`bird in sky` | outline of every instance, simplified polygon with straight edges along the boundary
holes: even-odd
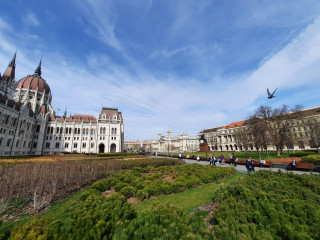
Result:
[[[274,90],[272,94],[270,94],[270,92],[268,88],[267,89],[268,99],[271,99],[277,96],[274,96],[274,92],[275,93],[277,89]]]

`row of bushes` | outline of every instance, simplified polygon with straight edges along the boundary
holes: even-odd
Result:
[[[314,163],[315,166],[320,166],[320,154],[315,154],[313,155],[309,155],[302,157],[302,162],[313,163]]]
[[[204,166],[197,164],[193,164],[191,165],[187,165],[171,167],[165,166],[157,168],[151,167],[150,166],[145,168],[141,167],[128,171],[117,173],[111,178],[95,182],[92,186],[92,188],[103,192],[112,188],[127,198],[136,197],[140,200],[148,199],[149,197],[164,194],[166,195],[179,192],[204,184],[215,181],[235,173],[237,171],[233,168],[221,168],[214,166]]]
[[[77,204],[68,207],[59,214],[64,217],[54,216],[50,216],[38,217],[27,223],[14,229],[10,232],[4,232],[0,233],[0,239],[8,239],[12,240],[23,239],[29,240],[38,239],[97,239],[115,239],[119,240],[134,239],[210,239],[210,232],[203,223],[197,217],[191,217],[184,211],[176,207],[169,205],[154,206],[152,210],[141,215],[137,215],[131,206],[121,194],[114,194],[107,199],[102,196],[99,191],[91,189],[83,192]]]
[[[70,195],[70,194],[99,180],[107,177],[117,172],[138,167],[154,166],[155,167],[166,165],[172,166],[182,164],[181,160],[173,159],[154,159],[150,158],[146,159],[112,160],[105,161],[99,157],[94,160],[70,161],[42,162],[36,162],[20,163],[12,165],[0,165],[0,217],[5,214],[13,215],[18,214],[18,217],[30,209],[35,212],[40,211],[48,206],[53,202],[64,198]],[[24,204],[16,206],[15,202],[20,202]],[[29,208],[21,208],[27,206]]]
[[[212,200],[220,204],[219,209],[214,210],[212,222],[214,234],[217,239],[320,239],[320,211],[319,207],[320,201],[320,175],[302,175],[288,174],[281,172],[263,171],[259,171],[217,191]]]
[[[290,152],[289,157],[302,157],[314,154],[317,152],[313,151],[307,151],[301,152],[303,151],[299,152],[301,151],[297,152],[291,153]]]

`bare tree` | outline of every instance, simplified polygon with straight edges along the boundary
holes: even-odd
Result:
[[[240,127],[242,128],[238,128],[235,133],[235,142],[236,142],[238,146],[242,146],[243,150],[246,151],[247,151],[250,145],[251,141],[250,132],[247,127]]]
[[[277,108],[273,108],[266,106],[260,106],[255,113],[255,117],[262,119],[264,122],[263,127],[264,125],[263,144],[267,147],[269,140],[272,145],[275,145],[278,155],[278,156],[282,155],[284,147],[286,145],[288,149],[293,146],[293,137],[290,130],[292,121],[292,116],[289,112],[295,113],[300,111],[304,107],[301,105],[296,105],[290,109],[286,104],[281,107]]]
[[[318,153],[320,154],[320,123],[319,119],[313,118],[314,119],[310,119],[308,124],[307,125],[307,129],[306,133],[309,139],[310,145],[310,147],[314,147],[317,148]]]

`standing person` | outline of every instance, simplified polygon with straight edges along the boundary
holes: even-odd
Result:
[[[234,153],[232,153],[232,156],[234,167],[236,167],[236,157]]]
[[[234,165],[233,162],[232,156],[233,155],[229,154],[230,164],[232,167]]]
[[[214,155],[213,154],[213,159],[214,165],[216,165],[217,159],[218,158]]]
[[[214,165],[213,162],[213,157],[211,155],[209,158],[209,165]]]
[[[221,158],[221,162],[224,166],[225,164],[225,158],[223,154],[222,153],[220,157]]]
[[[197,157],[197,161],[200,161],[200,156],[198,155]]]
[[[182,160],[182,155],[183,154],[179,153],[179,159]]]

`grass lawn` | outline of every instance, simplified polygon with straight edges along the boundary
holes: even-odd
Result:
[[[153,204],[161,204],[170,203],[176,206],[184,209],[188,212],[190,212],[197,207],[205,204],[211,202],[214,192],[220,187],[233,181],[245,176],[247,174],[236,173],[236,174],[224,179],[209,184],[203,185],[197,188],[187,190],[187,191],[179,193],[173,195],[161,196],[151,199],[147,201],[139,202],[133,205],[134,209],[138,212],[142,212],[150,210]]]

